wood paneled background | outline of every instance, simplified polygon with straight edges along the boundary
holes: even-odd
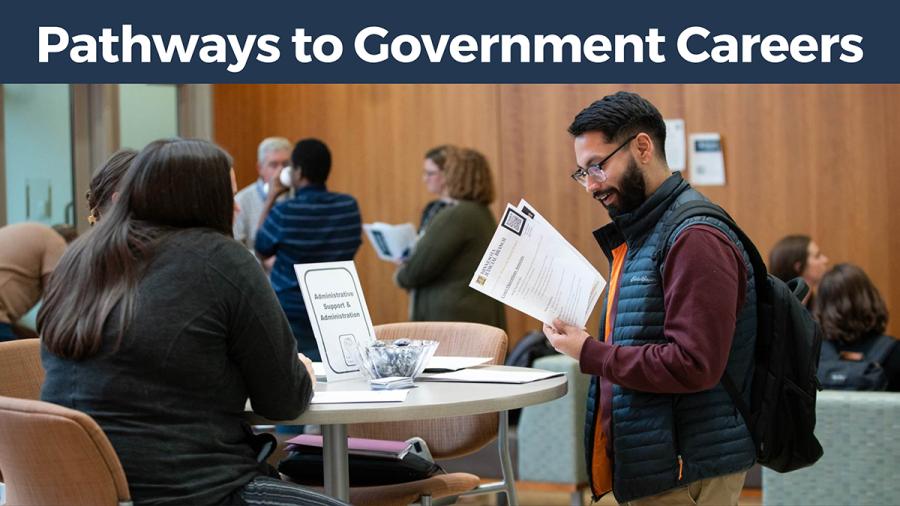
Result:
[[[429,197],[421,181],[422,156],[427,149],[446,142],[478,148],[491,162],[499,192],[495,215],[506,204],[526,197],[606,276],[608,268],[590,232],[609,221],[605,210],[568,177],[574,165],[572,142],[565,130],[577,112],[594,100],[621,89],[638,92],[653,102],[667,118],[685,118],[687,132],[720,132],[723,138],[727,186],[698,188],[729,211],[767,257],[770,247],[788,233],[810,234],[833,263],[848,261],[861,265],[878,285],[890,309],[900,305],[900,262],[890,261],[900,250],[900,223],[891,199],[900,193],[900,86],[842,85],[215,85],[214,90],[214,138],[234,156],[240,187],[255,179],[256,144],[265,136],[282,135],[294,141],[304,137],[319,137],[331,147],[334,162],[328,188],[357,196],[365,221],[416,222]],[[408,296],[390,281],[395,266],[378,260],[367,240],[355,258],[374,324],[406,320]],[[510,339],[514,341],[540,323],[508,309]],[[896,336],[900,331],[900,323],[892,319],[888,329]],[[587,328],[596,332],[596,314]]]

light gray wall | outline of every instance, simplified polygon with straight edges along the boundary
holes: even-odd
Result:
[[[34,85],[8,84],[3,86],[3,97],[5,173],[5,203],[7,223],[34,221],[50,224],[66,222],[66,207],[73,202],[72,181],[72,163],[70,107],[69,85]]]
[[[119,89],[119,106],[120,146],[140,150],[150,142],[158,139],[178,136],[178,93],[176,85],[144,84],[120,84]]]

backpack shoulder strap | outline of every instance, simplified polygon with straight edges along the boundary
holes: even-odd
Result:
[[[657,263],[657,269],[660,273],[672,241],[672,236],[679,227],[688,220],[695,217],[706,216],[714,218],[726,224],[735,234],[749,257],[754,273],[755,283],[759,291],[767,281],[767,271],[761,256],[753,243],[728,214],[721,207],[706,200],[694,200],[686,203],[677,208],[667,219],[661,231],[661,239],[653,258]],[[726,371],[722,374],[721,383],[749,427],[753,422],[750,409],[737,386]]]
[[[886,362],[888,355],[892,352],[897,341],[890,336],[882,335],[876,339],[876,341],[866,355],[866,361],[875,362],[882,365]]]
[[[662,268],[666,256],[671,245],[672,236],[679,227],[688,220],[695,217],[703,216],[715,218],[724,223],[735,233],[749,257],[753,269],[757,287],[764,286],[767,275],[765,264],[760,254],[753,243],[734,221],[726,211],[714,203],[704,200],[696,200],[687,202],[676,209],[667,219],[661,231],[661,239],[653,258],[657,263],[658,271]]]

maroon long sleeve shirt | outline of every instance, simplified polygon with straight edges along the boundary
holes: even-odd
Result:
[[[664,307],[665,311],[664,333],[667,343],[638,346],[621,346],[589,338],[583,346],[580,357],[581,372],[601,377],[601,407],[603,430],[609,436],[612,394],[610,382],[637,391],[674,394],[698,392],[712,388],[719,382],[726,366],[735,328],[737,315],[744,301],[748,274],[740,252],[724,233],[711,226],[697,225],[688,228],[680,234],[666,256],[663,280]],[[615,300],[609,318],[610,325],[615,327]],[[613,438],[607,437],[610,446]]]

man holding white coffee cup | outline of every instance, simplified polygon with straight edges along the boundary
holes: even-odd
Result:
[[[259,178],[253,183],[239,191],[235,196],[235,201],[239,209],[234,221],[233,228],[233,237],[252,251],[261,214],[270,188],[270,182],[273,177],[277,178],[280,173],[290,166],[290,157],[292,146],[288,139],[281,137],[270,137],[263,140],[258,147],[258,156],[257,167]],[[284,185],[290,186],[289,178]],[[268,265],[266,271],[271,270],[271,265]]]

